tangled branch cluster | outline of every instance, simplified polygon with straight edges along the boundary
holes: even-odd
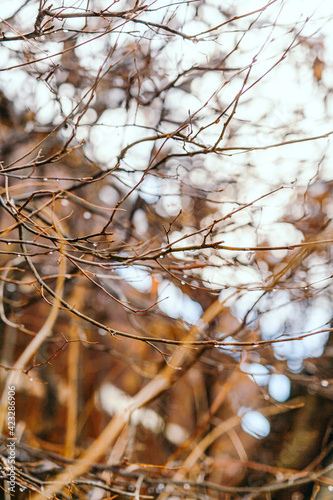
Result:
[[[117,498],[292,498],[284,495],[323,495],[331,485],[329,416],[331,407],[332,255],[331,108],[331,90],[326,82],[333,63],[327,50],[332,13],[328,6],[297,13],[282,0],[225,7],[213,0],[172,1],[56,2],[23,2],[3,18],[0,42],[5,63],[0,69],[0,113],[1,161],[0,214],[2,383],[0,426],[6,443],[7,386],[17,387],[17,480],[24,498],[27,488],[34,498]],[[255,412],[261,425],[270,425],[271,432],[247,429],[245,415]],[[292,400],[272,388],[274,379],[290,383]],[[318,403],[326,409],[310,434]],[[2,460],[6,471],[8,455],[4,445]]]

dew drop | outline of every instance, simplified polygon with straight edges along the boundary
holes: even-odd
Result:
[[[10,244],[11,246],[11,242],[7,242],[8,247]]]
[[[97,243],[93,243],[93,247],[97,247],[99,245]]]
[[[321,386],[324,387],[328,387],[329,383],[327,380],[322,380],[321,382]]]
[[[185,281],[181,281],[181,285],[185,285],[186,284]]]
[[[48,181],[48,178],[44,178],[43,181]]]

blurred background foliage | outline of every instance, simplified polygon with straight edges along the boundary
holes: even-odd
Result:
[[[314,5],[311,1],[221,2],[214,0],[173,1],[68,1],[2,1],[0,97],[1,203],[0,253],[1,265],[1,371],[2,479],[7,473],[7,386],[16,385],[16,447],[17,498],[51,498],[44,489],[91,447],[111,419],[120,414],[169,367],[166,389],[152,393],[147,405],[136,409],[106,450],[96,454],[96,462],[54,494],[59,498],[279,499],[321,499],[333,496],[332,455],[332,321],[333,161],[332,135],[333,10],[329,0]],[[192,343],[179,366],[173,365],[184,339]]]

